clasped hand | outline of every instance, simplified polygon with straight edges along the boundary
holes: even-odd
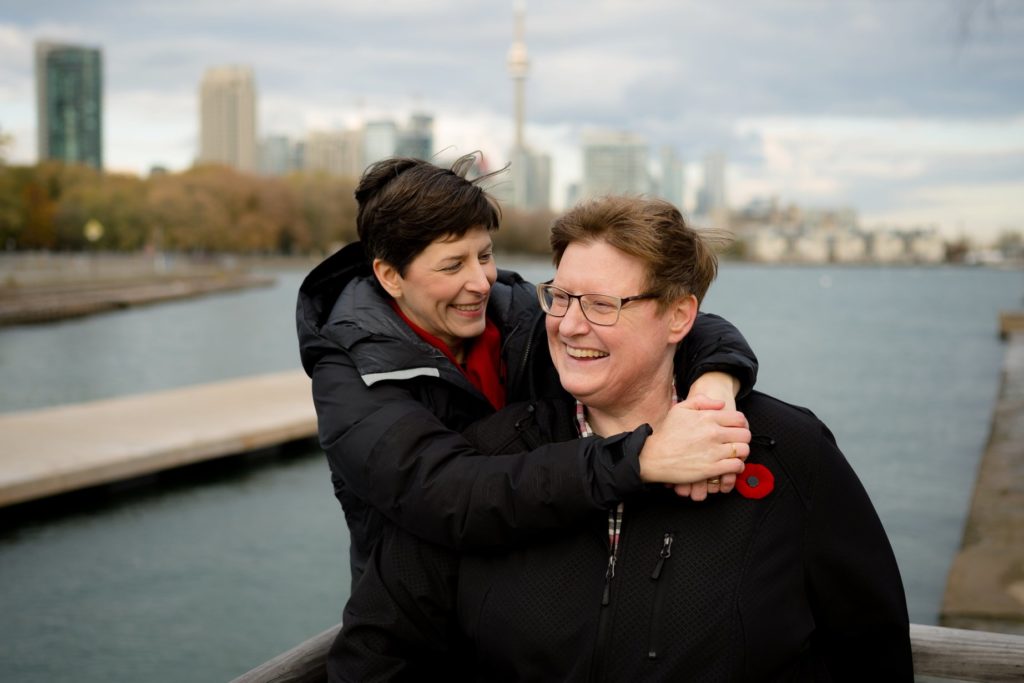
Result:
[[[696,501],[704,500],[708,494],[717,492],[728,493],[734,488],[736,475],[743,471],[744,461],[750,452],[749,444],[751,436],[745,416],[735,409],[726,409],[725,402],[697,394],[673,407],[647,440],[640,454],[640,474],[643,481],[663,483],[672,486],[678,495],[687,496]],[[712,479],[719,479],[718,485],[708,482]]]

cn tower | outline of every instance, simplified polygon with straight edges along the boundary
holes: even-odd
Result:
[[[514,150],[518,151],[524,148],[523,132],[525,113],[525,83],[529,67],[529,62],[525,42],[525,0],[516,0],[514,5],[515,21],[515,27],[514,40],[508,52],[507,64],[509,73],[513,81],[514,87],[515,127]]]

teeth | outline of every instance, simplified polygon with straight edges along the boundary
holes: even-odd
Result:
[[[451,305],[456,309],[462,311],[471,312],[479,310],[481,304],[473,304],[471,305]]]
[[[590,349],[584,349],[569,347],[567,346],[567,351],[570,356],[576,358],[601,358],[610,355],[606,352]]]

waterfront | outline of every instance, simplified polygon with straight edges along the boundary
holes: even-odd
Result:
[[[0,536],[0,607],[5,615],[0,665],[15,680],[81,679],[226,680],[337,621],[347,574],[346,541],[322,457],[313,450],[250,467],[225,466],[185,472],[158,487],[132,488],[73,513],[7,522]],[[710,294],[707,309],[726,315],[744,331],[762,361],[759,388],[813,409],[831,428],[867,487],[892,538],[908,590],[912,621],[934,624],[949,563],[956,550],[998,383],[1003,351],[996,336],[996,310],[1020,306],[1024,283],[1021,273],[975,269],[779,268],[728,264]],[[298,361],[291,319],[299,273],[280,273],[277,287],[118,313],[40,327],[0,330],[0,411],[86,400],[295,367]],[[545,277],[549,269],[529,264],[533,278]]]

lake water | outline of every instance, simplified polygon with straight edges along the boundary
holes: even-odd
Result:
[[[348,585],[347,536],[322,454],[312,448],[198,467],[62,505],[15,508],[0,516],[0,669],[4,681],[78,680],[226,681],[338,621]],[[870,493],[893,542],[907,589],[912,621],[936,622],[949,563],[957,548],[999,381],[1003,350],[996,335],[998,310],[1024,305],[1024,276],[1019,272],[958,268],[771,267],[726,263],[704,306],[725,316],[742,330],[762,361],[758,388],[814,410],[830,427]],[[160,305],[35,327],[0,329],[0,412],[90,400],[299,367],[293,321],[295,292],[303,274],[279,271],[277,286]],[[548,278],[552,269],[543,263],[505,259],[501,265],[517,268],[533,280]]]

